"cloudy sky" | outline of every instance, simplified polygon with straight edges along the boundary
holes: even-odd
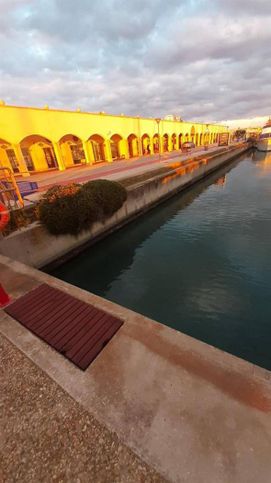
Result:
[[[8,104],[42,106],[49,103],[49,107],[74,109],[79,107],[83,110],[150,116],[162,116],[172,113],[189,120],[219,121],[233,119],[252,118],[271,114],[271,0],[0,0],[0,97]]]

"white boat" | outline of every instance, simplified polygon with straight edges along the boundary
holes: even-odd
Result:
[[[257,143],[257,149],[260,151],[271,151],[271,119],[269,119],[269,120],[262,130],[258,140]]]

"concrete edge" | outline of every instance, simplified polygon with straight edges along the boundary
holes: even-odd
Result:
[[[145,323],[161,328],[172,336],[180,338],[194,350],[206,356],[206,348],[210,351],[212,358],[216,358],[220,366],[224,365],[233,368],[240,370],[240,372],[249,373],[264,382],[271,380],[271,372],[259,366],[213,346],[147,317],[127,308],[71,284],[39,270],[9,258],[0,254],[0,263],[10,268],[15,272],[31,277],[40,283],[47,283],[52,286],[68,293],[72,292],[74,296],[83,301],[91,304],[102,310],[104,310],[121,319],[126,323],[136,323],[141,325]],[[220,362],[221,354],[223,354],[223,363]],[[0,309],[0,313],[3,313],[3,309]],[[119,330],[123,331],[123,325]]]
[[[91,366],[85,372],[79,369],[16,321],[0,310],[0,332],[27,357],[53,380],[76,401],[112,432],[116,433],[121,442],[130,448],[138,456],[151,467],[167,478],[167,474],[161,470],[161,466],[155,463],[149,454],[141,451],[134,441],[128,438],[124,431],[108,416],[101,415],[97,407],[93,406],[90,392],[92,392],[91,385],[93,370],[99,373],[100,369],[103,364],[103,352],[106,360],[106,353],[114,352],[119,340],[128,344],[137,343],[137,339],[131,339],[134,333],[142,331],[145,335],[149,332],[158,333],[166,347],[174,344],[175,349],[179,347],[180,351],[184,350],[196,356],[197,364],[207,359],[212,365],[217,367],[217,371],[232,376],[228,383],[236,387],[236,380],[241,380],[243,387],[260,385],[270,394],[270,386],[271,372],[182,333],[116,304],[70,284],[57,279],[38,270],[0,255],[0,262],[16,274],[21,274],[34,280],[36,284],[47,283],[101,309],[107,311],[120,318],[125,322],[118,332]],[[166,368],[167,361],[162,357],[162,361]],[[110,399],[106,399],[106,404],[110,405]],[[195,376],[201,378],[200,374]]]

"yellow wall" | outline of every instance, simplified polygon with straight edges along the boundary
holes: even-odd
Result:
[[[196,142],[196,134],[198,134],[198,144],[200,144],[200,134],[204,134],[207,128],[206,124],[161,120],[159,127],[155,119],[109,115],[67,111],[43,109],[0,105],[0,165],[10,164],[1,146],[3,142],[15,151],[20,171],[27,173],[28,170],[21,149],[28,142],[29,148],[36,172],[48,169],[45,157],[39,142],[50,142],[55,154],[59,170],[73,165],[73,160],[69,146],[65,143],[59,143],[62,137],[69,135],[76,136],[82,141],[85,158],[81,161],[91,165],[95,160],[92,146],[89,138],[94,135],[102,136],[103,140],[103,148],[106,160],[112,161],[110,138],[117,139],[119,135],[122,139],[118,143],[120,156],[127,159],[129,155],[128,137],[132,134],[139,140],[138,145],[139,154],[143,154],[142,144],[146,146],[146,140],[142,143],[142,135],[148,135],[149,141],[150,153],[153,153],[153,136],[159,132],[161,140],[160,147],[163,152],[163,135],[168,134],[168,148],[170,152],[173,148],[172,135],[176,135],[176,142],[175,149],[179,149],[179,135],[182,134],[182,142],[190,140],[194,132],[194,142]],[[213,139],[220,132],[224,132],[228,129],[224,126],[208,124],[210,134],[209,139]],[[133,145],[135,153],[137,150],[137,141],[134,137]],[[28,136],[35,136],[34,141],[24,140]],[[205,137],[202,136],[202,144]]]
[[[7,155],[5,149],[1,148],[1,143],[0,146],[0,154],[1,166],[3,167],[7,167],[11,169],[11,165]]]
[[[47,169],[47,165],[43,150],[38,144],[33,144],[33,145],[29,147],[29,151],[34,164],[35,170],[38,170],[43,171]]]
[[[60,147],[61,153],[65,166],[66,167],[72,166],[73,164],[73,160],[71,151],[69,145],[65,142],[66,143],[61,143]]]

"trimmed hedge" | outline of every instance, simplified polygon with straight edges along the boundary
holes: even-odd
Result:
[[[127,199],[127,193],[124,187],[119,184],[119,183],[112,181],[102,179],[96,180],[85,183],[82,187],[82,191],[93,197],[93,198],[98,205],[102,213],[105,217],[110,216],[119,209]]]
[[[79,233],[79,228],[80,224],[78,215],[79,209],[79,198],[78,194],[80,190],[80,185],[70,184],[71,185],[63,186],[57,185],[49,189],[45,194],[39,206],[39,216],[40,220],[46,227],[50,233],[55,235],[66,234],[71,234],[75,235]]]
[[[70,184],[65,186],[57,185],[49,189],[43,197],[39,205],[39,218],[41,222],[51,234],[56,235],[66,234],[77,235],[81,232],[90,228],[91,224],[96,221],[109,217],[122,206],[127,197],[126,190],[118,183],[106,180],[91,181],[81,186],[77,184]]]

